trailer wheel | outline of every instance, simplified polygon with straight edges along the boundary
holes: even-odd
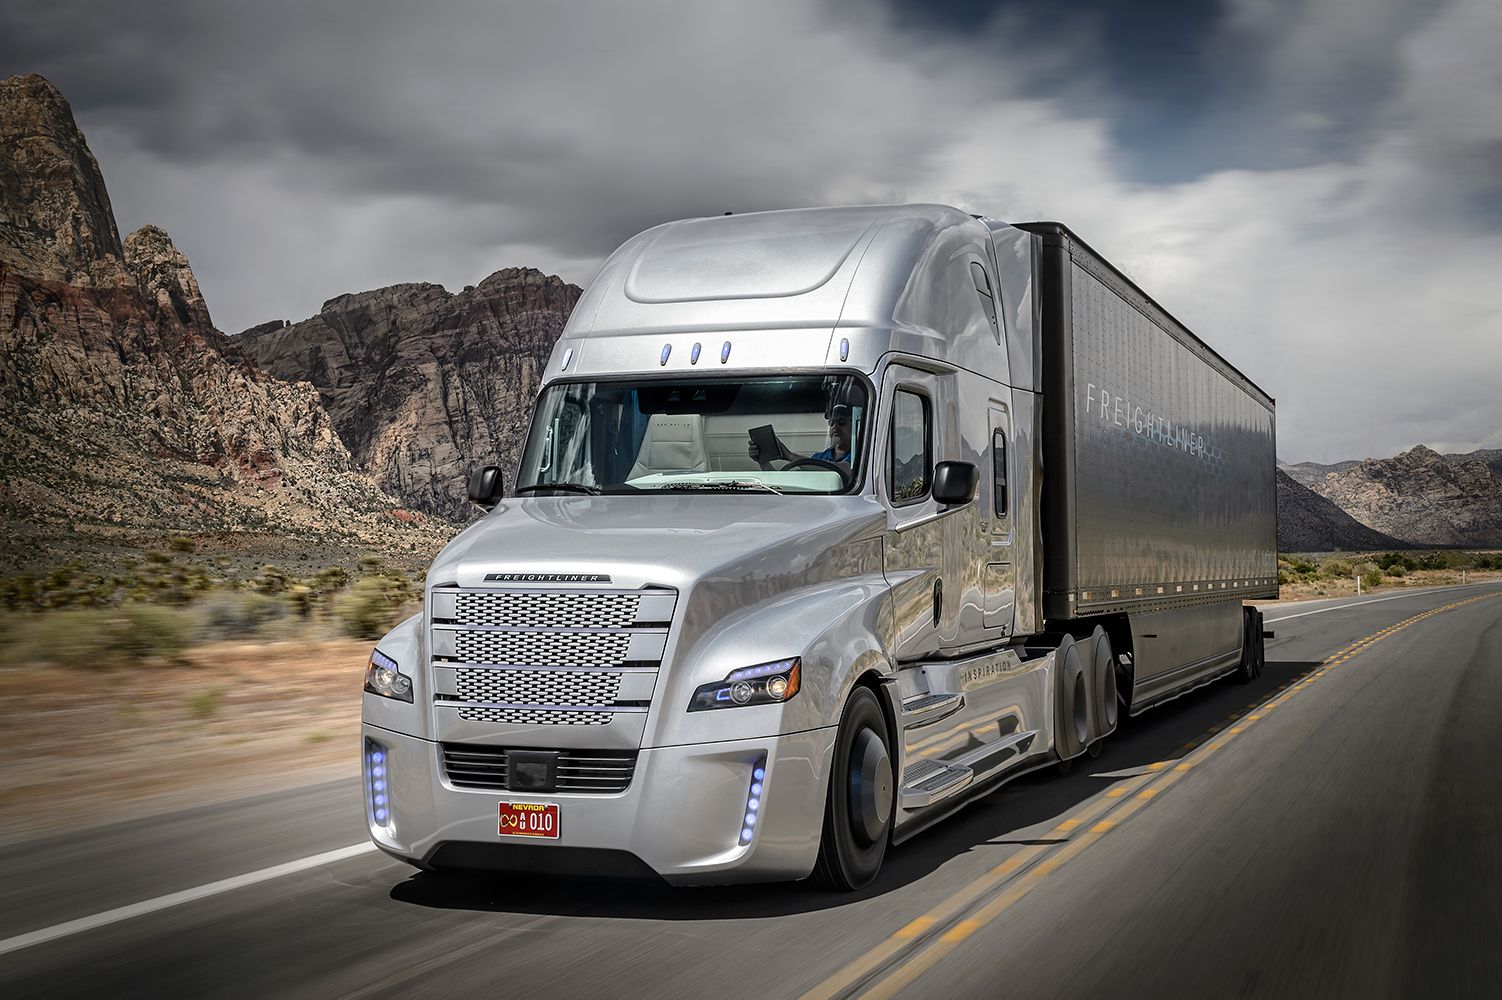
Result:
[[[1243,613],[1243,641],[1242,656],[1235,675],[1238,683],[1249,683],[1261,674],[1260,652],[1261,638],[1261,614],[1256,608],[1246,607]]]
[[[889,843],[895,802],[894,777],[885,718],[875,695],[868,688],[858,687],[847,701],[834,748],[821,842],[814,876],[825,886],[842,891],[854,891],[869,885],[878,875]]]
[[[1066,636],[1057,651],[1056,690],[1055,748],[1061,763],[1066,763],[1083,752],[1091,737],[1089,710],[1088,683],[1077,645],[1072,638]]]

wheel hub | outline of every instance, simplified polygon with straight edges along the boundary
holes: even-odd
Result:
[[[855,838],[865,846],[874,843],[885,833],[893,799],[892,769],[885,745],[880,736],[867,727],[861,730],[854,741],[850,758],[850,822]]]

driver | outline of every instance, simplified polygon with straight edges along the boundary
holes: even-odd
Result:
[[[806,457],[827,462],[849,463],[852,435],[850,407],[845,404],[836,404],[830,412],[828,430],[829,447]],[[759,462],[761,457],[759,447],[753,440],[748,446],[748,457]],[[783,447],[781,455],[769,457],[792,461],[801,457]]]

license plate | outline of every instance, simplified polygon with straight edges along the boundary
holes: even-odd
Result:
[[[520,803],[503,801],[499,803],[498,835],[506,836],[558,839],[560,826],[560,806],[555,803]]]

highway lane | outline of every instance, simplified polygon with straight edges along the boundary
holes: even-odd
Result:
[[[509,996],[722,995],[789,996],[891,991],[904,982],[961,996],[993,994],[1001,984],[1024,995],[1187,993],[1193,995],[1404,994],[1427,982],[1461,996],[1502,971],[1487,932],[1502,927],[1498,838],[1502,796],[1488,762],[1502,710],[1502,596],[1477,601],[1414,621],[1327,670],[1217,749],[1229,720],[1314,671],[1327,655],[1426,611],[1500,589],[1476,587],[1270,609],[1275,631],[1265,678],[1253,685],[1216,684],[1131,721],[1100,757],[1062,777],[1044,773],[1019,780],[895,851],[879,884],[851,898],[795,885],[681,890],[655,885],[425,875],[370,854],[0,956],[0,994],[17,997],[65,992],[344,995],[488,992]],[[358,785],[320,786],[7,849],[0,863],[0,938],[358,841]],[[1103,834],[1091,833],[1112,810],[1140,803]],[[1136,796],[1166,778],[1174,782],[1146,800]]]

